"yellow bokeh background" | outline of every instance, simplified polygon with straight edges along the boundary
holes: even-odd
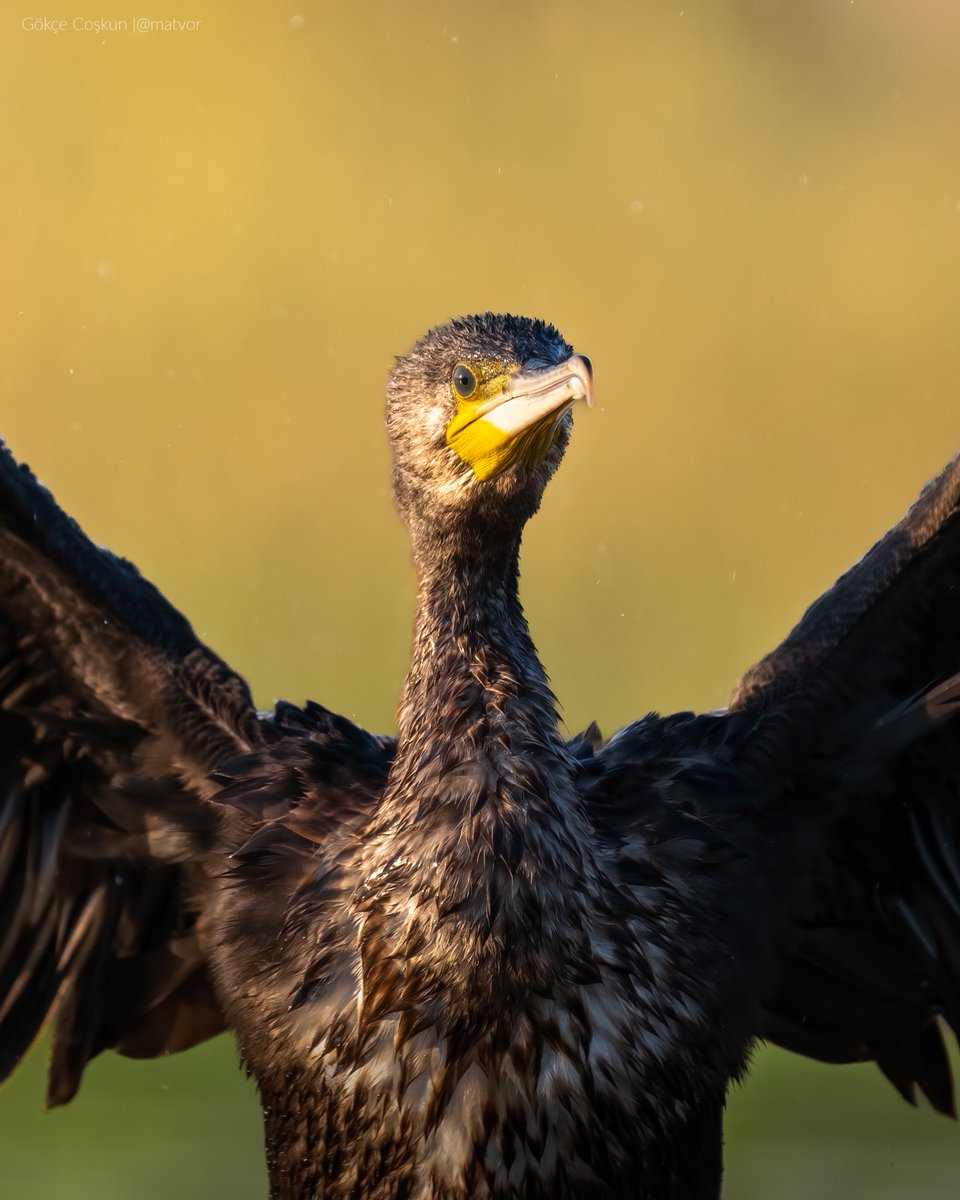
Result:
[[[390,729],[408,650],[412,592],[405,537],[391,509],[381,393],[391,361],[428,327],[457,313],[492,308],[548,317],[596,364],[598,407],[578,413],[574,444],[524,545],[524,595],[532,628],[572,729],[596,717],[607,732],[647,710],[717,706],[745,667],[777,641],[810,601],[891,523],[960,443],[960,7],[948,0],[702,0],[522,3],[203,3],[139,14],[198,26],[139,33],[136,12],[74,10],[27,11],[0,4],[0,313],[0,433],[95,538],[133,559],[193,621],[201,636],[250,679],[260,704],[311,696],[377,729]],[[41,1051],[0,1092],[0,1143],[11,1197],[256,1197],[265,1193],[256,1103],[224,1039],[173,1060],[143,1064],[102,1057],[67,1111],[41,1114]],[[728,1197],[954,1197],[960,1182],[960,1141],[953,1125],[905,1107],[873,1068],[829,1069],[763,1050],[753,1080],[731,1097]]]

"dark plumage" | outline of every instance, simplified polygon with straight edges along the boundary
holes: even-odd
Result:
[[[88,1060],[105,1048],[146,1057],[186,1047],[229,1027],[263,1098],[272,1193],[276,1198],[633,1197],[691,1200],[719,1195],[723,1096],[760,1035],[827,1062],[873,1059],[909,1101],[922,1091],[941,1112],[953,1112],[952,1083],[937,1018],[960,1024],[960,860],[958,842],[960,627],[954,600],[960,581],[960,461],[952,462],[893,531],[813,606],[784,644],[745,676],[726,711],[645,717],[604,743],[594,729],[565,744],[517,596],[519,539],[565,449],[573,401],[590,395],[590,367],[545,323],[486,314],[434,329],[393,369],[387,403],[397,504],[411,537],[419,584],[414,646],[395,738],[373,737],[315,704],[256,714],[246,687],[129,564],[94,546],[5,450],[0,475],[0,1077],[12,1071],[46,1019],[55,1021],[49,1101],[71,1099]]]

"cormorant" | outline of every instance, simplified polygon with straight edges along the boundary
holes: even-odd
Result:
[[[902,522],[810,609],[782,646],[746,674],[725,711],[638,719],[604,743],[595,728],[566,743],[517,595],[520,538],[565,450],[574,402],[592,397],[592,368],[545,322],[485,313],[432,330],[395,364],[386,395],[396,503],[410,534],[418,578],[417,627],[395,738],[373,736],[315,703],[257,714],[247,688],[129,563],[95,546],[4,449],[0,467],[0,1077],[11,1072],[46,1021],[54,1023],[48,1102],[72,1098],[87,1062],[106,1047],[134,1057],[170,1053],[230,1028],[262,1097],[272,1197],[395,1200],[628,1198],[691,1200],[719,1195],[723,1096],[759,1036],[830,1062],[873,1059],[908,1101],[922,1091],[939,1111],[953,1113],[952,1083],[940,1023],[960,1024],[960,858],[958,852],[960,653],[960,459],[929,485]]]

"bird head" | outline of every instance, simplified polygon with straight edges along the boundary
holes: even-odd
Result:
[[[387,389],[387,422],[394,458],[394,491],[399,510],[414,534],[425,524],[433,531],[469,529],[481,536],[498,528],[516,533],[538,507],[547,482],[561,461],[572,426],[571,408],[580,398],[592,403],[592,368],[587,358],[577,355],[554,327],[540,320],[489,313],[458,318],[427,333],[394,367]]]

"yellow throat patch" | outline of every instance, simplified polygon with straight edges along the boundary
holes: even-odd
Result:
[[[477,479],[484,480],[494,477],[518,462],[532,468],[541,461],[554,439],[559,413],[550,413],[519,433],[507,433],[485,417],[503,396],[511,375],[519,369],[519,364],[509,364],[496,360],[483,359],[457,365],[451,387],[458,409],[447,427],[445,437],[447,444],[472,470]],[[475,385],[464,395],[471,376]]]

